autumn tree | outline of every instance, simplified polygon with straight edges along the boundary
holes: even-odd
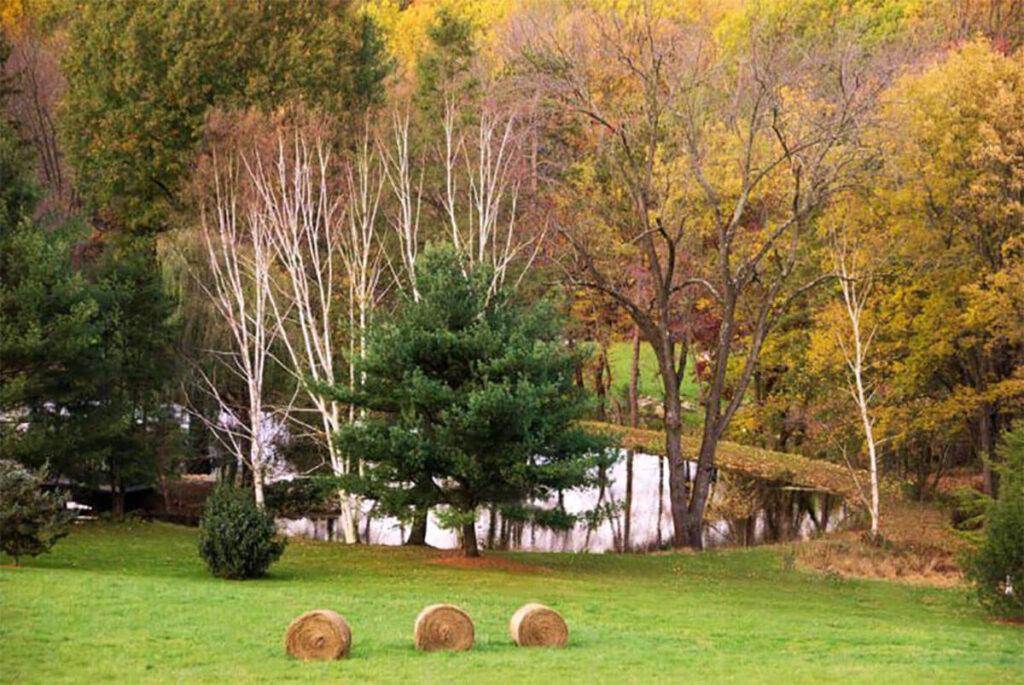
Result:
[[[845,386],[856,413],[860,439],[852,442],[858,446],[862,444],[867,457],[868,483],[862,483],[857,475],[857,466],[848,454],[842,431],[838,431],[835,448],[846,460],[859,495],[870,516],[870,535],[877,540],[880,534],[881,457],[876,415],[885,367],[881,362],[877,344],[888,331],[883,331],[879,311],[884,289],[894,270],[893,257],[879,241],[886,233],[878,226],[886,219],[870,214],[870,203],[855,195],[837,203],[821,222],[824,239],[824,270],[831,269],[834,276],[831,300],[825,302],[817,313],[809,356],[821,379],[835,378],[835,385]]]
[[[36,168],[40,184],[48,190],[42,201],[44,208],[68,215],[78,209],[78,195],[60,143],[57,127],[57,111],[66,87],[65,79],[59,64],[62,41],[57,32],[44,30],[41,25],[46,17],[23,16],[4,32],[5,37],[0,37],[0,97],[3,103],[4,114],[13,122],[18,134],[35,152]]]
[[[675,545],[702,546],[702,524],[714,471],[716,447],[744,399],[766,337],[788,306],[818,281],[801,264],[804,237],[815,214],[860,162],[859,136],[883,81],[878,64],[856,40],[856,28],[838,23],[828,30],[800,31],[805,16],[749,8],[737,18],[733,31],[713,32],[710,22],[671,14],[651,3],[639,3],[628,12],[586,9],[572,13],[553,31],[534,27],[542,37],[528,44],[523,58],[545,94],[578,114],[586,124],[576,176],[598,160],[598,178],[611,178],[616,193],[596,192],[601,202],[620,198],[617,217],[598,210],[602,226],[596,231],[593,221],[563,220],[561,233],[572,247],[567,276],[574,282],[606,292],[629,312],[656,353],[665,391],[666,451],[669,459]],[[704,398],[704,424],[696,474],[691,489],[681,449],[680,385],[693,332],[685,330],[694,309],[713,312],[717,328],[704,348],[712,361]],[[636,300],[614,266],[619,253],[637,251],[654,287],[650,299]],[[592,217],[590,205],[571,211],[574,217]]]
[[[866,136],[877,154],[871,171],[860,178],[842,203],[819,223],[822,239],[816,247],[827,270],[834,261],[825,225],[848,231],[854,258],[875,283],[865,315],[874,330],[869,363],[875,381],[870,395],[880,466],[910,481],[915,497],[929,497],[950,468],[992,463],[995,436],[1020,414],[1020,321],[1024,319],[1019,200],[1013,167],[1020,155],[1017,130],[1019,59],[1003,56],[982,40],[929,60],[899,80],[883,97],[884,109]],[[745,435],[763,434],[766,441],[834,460],[843,450],[859,452],[863,443],[849,419],[848,402],[828,390],[842,384],[842,352],[836,345],[836,334],[849,329],[834,298],[839,289],[824,288],[789,316],[784,334],[768,341],[756,402],[746,408]],[[985,478],[991,490],[995,478]]]
[[[906,262],[898,287],[886,307],[902,332],[893,352],[902,361],[881,419],[902,453],[912,453],[934,439],[917,440],[918,434],[969,432],[972,453],[988,462],[999,460],[995,450],[998,434],[1019,413],[1024,395],[1022,317],[1021,227],[1024,223],[1023,183],[1019,171],[1024,155],[1021,123],[1024,117],[1024,57],[1002,55],[982,39],[956,50],[921,73],[906,75],[887,95],[878,141],[886,161],[885,175],[878,179],[876,200],[892,217],[887,226],[888,242]],[[986,489],[995,494],[995,476],[986,467]]]
[[[214,107],[270,110],[296,100],[357,122],[367,104],[380,99],[381,81],[387,72],[387,58],[371,18],[341,2],[224,3],[213,0],[177,0],[159,4],[124,1],[80,4],[67,15],[69,42],[62,64],[68,84],[59,119],[68,157],[86,205],[104,221],[142,232],[166,229],[170,211],[179,208],[179,191],[202,141],[205,115]]]

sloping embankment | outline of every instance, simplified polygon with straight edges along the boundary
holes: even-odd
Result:
[[[859,505],[860,498],[849,469],[843,466],[794,454],[780,452],[723,441],[718,446],[715,465],[723,470],[765,480],[781,481],[794,486],[818,489],[843,496],[851,505]],[[660,431],[630,428],[608,423],[589,421],[584,424],[594,430],[618,435],[621,447],[651,454],[664,454],[664,434]],[[700,446],[700,438],[682,436],[684,456],[695,459]],[[868,481],[868,473],[861,471],[856,471],[857,478],[865,485]]]

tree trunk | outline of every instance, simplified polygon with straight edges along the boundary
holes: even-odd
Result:
[[[703,522],[706,509],[709,500],[714,471],[714,457],[717,446],[717,439],[711,439],[705,435],[697,463],[689,510],[689,525],[687,529],[685,545],[698,550],[703,549]]]
[[[410,532],[405,544],[409,546],[426,546],[426,541],[427,527],[429,515],[429,509],[425,509],[421,512],[417,511],[410,528]]]
[[[681,403],[679,391],[679,376],[675,362],[675,345],[665,333],[657,342],[651,341],[657,358],[664,391],[664,424],[666,445],[665,449],[669,472],[669,483],[671,510],[673,522],[673,546],[682,546],[686,545],[686,532],[689,521],[687,506],[689,498],[689,486],[684,473],[684,462],[681,439]]]
[[[629,383],[629,420],[631,428],[637,428],[639,422],[638,389],[640,346],[640,333],[638,325],[633,327],[632,352]],[[631,519],[633,494],[634,454],[633,450],[628,450],[626,458],[626,486],[624,516],[623,551],[631,551]]]
[[[606,349],[602,343],[598,358],[593,369],[593,377],[596,399],[597,397],[597,419],[602,422],[607,420],[607,388],[605,380]]]
[[[112,509],[111,513],[114,521],[123,521],[125,514],[125,496],[123,483],[119,476],[114,472],[111,477],[111,503]]]
[[[496,506],[492,505],[489,510],[489,520],[487,538],[486,544],[488,549],[494,549],[496,541],[498,512]]]
[[[685,536],[685,544],[694,549],[703,549],[702,524],[710,494],[710,489],[718,441],[720,437],[720,428],[724,419],[720,414],[725,374],[724,363],[719,359],[716,363],[714,380],[706,396],[704,425],[693,485],[693,492],[689,505],[689,527]],[[719,343],[719,355],[728,354],[730,331],[722,331]]]
[[[337,527],[341,532],[341,536],[346,544],[354,544],[359,542],[358,535],[358,500],[354,501],[345,490],[339,488],[336,492],[340,514]],[[330,437],[337,429],[340,423],[340,410],[336,403],[332,403],[328,411],[322,415],[324,431],[328,436],[327,445],[329,461],[334,475],[345,475],[348,470],[345,460],[339,453],[333,441]]]
[[[264,499],[264,478],[261,466],[253,469],[252,473],[253,479],[253,486],[256,506],[261,510],[265,508]]]
[[[995,443],[991,407],[987,404],[983,404],[979,410],[978,418],[979,426],[979,450],[983,465],[983,489],[986,494],[995,499],[998,495],[998,480],[996,472],[991,467],[992,461],[995,457]]]
[[[356,544],[359,542],[358,533],[358,516],[352,498],[343,490],[339,490],[337,494],[339,499],[340,513],[340,524],[342,536],[346,544]]]
[[[626,454],[626,488],[624,506],[624,515],[623,536],[622,551],[627,552],[631,551],[631,522],[633,495],[634,465],[634,450],[628,450]]]
[[[371,525],[376,505],[366,514],[364,521],[362,541],[368,544],[370,543]]]
[[[464,556],[469,557],[480,557],[479,547],[478,549],[475,521],[463,525],[462,533],[463,531],[462,539]]]
[[[662,522],[664,510],[664,458],[658,455],[658,503],[657,514],[656,537],[656,544],[659,549],[663,546]]]
[[[684,458],[682,453],[681,434],[682,427],[680,415],[681,409],[678,387],[670,383],[666,389],[665,412],[666,456],[669,473],[669,492],[673,525],[673,546],[683,546],[688,544],[687,532],[690,524],[687,508],[687,503],[690,497],[689,484],[686,478]]]
[[[159,485],[165,513],[170,514],[171,512],[171,500],[169,486],[169,478],[164,474],[159,475]]]
[[[880,533],[880,499],[878,462],[875,441],[873,435],[873,428],[871,419],[868,413],[867,400],[863,393],[859,375],[857,381],[860,394],[860,410],[869,456],[870,492],[871,539],[877,540]]]

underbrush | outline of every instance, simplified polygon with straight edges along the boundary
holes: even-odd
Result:
[[[795,563],[800,568],[848,577],[886,579],[912,583],[945,587],[963,584],[963,572],[960,563],[966,544],[964,537],[952,528],[950,512],[944,507],[931,503],[891,500],[883,504],[882,537],[879,541],[870,540],[861,526],[795,546]]]
[[[963,574],[957,562],[957,554],[945,548],[924,544],[886,543],[880,544],[866,540],[858,536],[845,536],[840,538],[816,540],[795,546],[795,558],[798,567],[846,577],[888,579],[926,585],[947,586],[959,585],[962,581]]]

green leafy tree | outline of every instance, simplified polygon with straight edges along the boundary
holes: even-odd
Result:
[[[559,320],[550,304],[542,302],[527,308],[502,289],[488,297],[489,275],[482,267],[465,272],[459,255],[451,247],[430,247],[416,267],[421,299],[405,298],[393,318],[382,317],[372,324],[366,358],[360,370],[365,380],[360,391],[333,391],[368,414],[363,419],[341,430],[336,438],[344,453],[367,460],[365,472],[347,479],[346,488],[377,500],[386,512],[401,516],[413,509],[445,504],[444,522],[453,527],[461,526],[464,554],[478,556],[475,521],[478,506],[513,506],[563,490],[594,484],[607,452],[608,440],[589,434],[575,422],[586,413],[585,392],[573,383],[573,372],[587,352],[567,348],[559,335]]]
[[[204,120],[211,107],[274,109],[295,101],[342,117],[379,99],[380,83],[389,68],[378,32],[368,16],[355,17],[344,2],[222,2],[218,0],[170,0],[163,2],[116,1],[78,3],[69,19],[69,44],[62,63],[68,84],[59,119],[69,160],[77,173],[77,182],[89,208],[106,221],[139,232],[165,229],[183,178],[202,137]]]
[[[47,552],[56,542],[67,534],[67,525],[72,515],[65,509],[66,495],[43,491],[44,471],[34,472],[13,461],[0,459],[0,548],[18,562],[21,557],[38,555]]]
[[[108,483],[113,489],[115,514],[122,513],[125,484],[152,482],[180,430],[171,415],[167,391],[175,376],[173,303],[165,292],[152,241],[140,239],[78,245],[83,233],[75,223],[50,227],[33,218],[39,193],[29,177],[29,167],[10,127],[0,125],[0,344],[0,446],[5,456],[31,466],[50,465],[52,472],[91,484]],[[71,256],[77,245],[81,270],[75,268]]]

